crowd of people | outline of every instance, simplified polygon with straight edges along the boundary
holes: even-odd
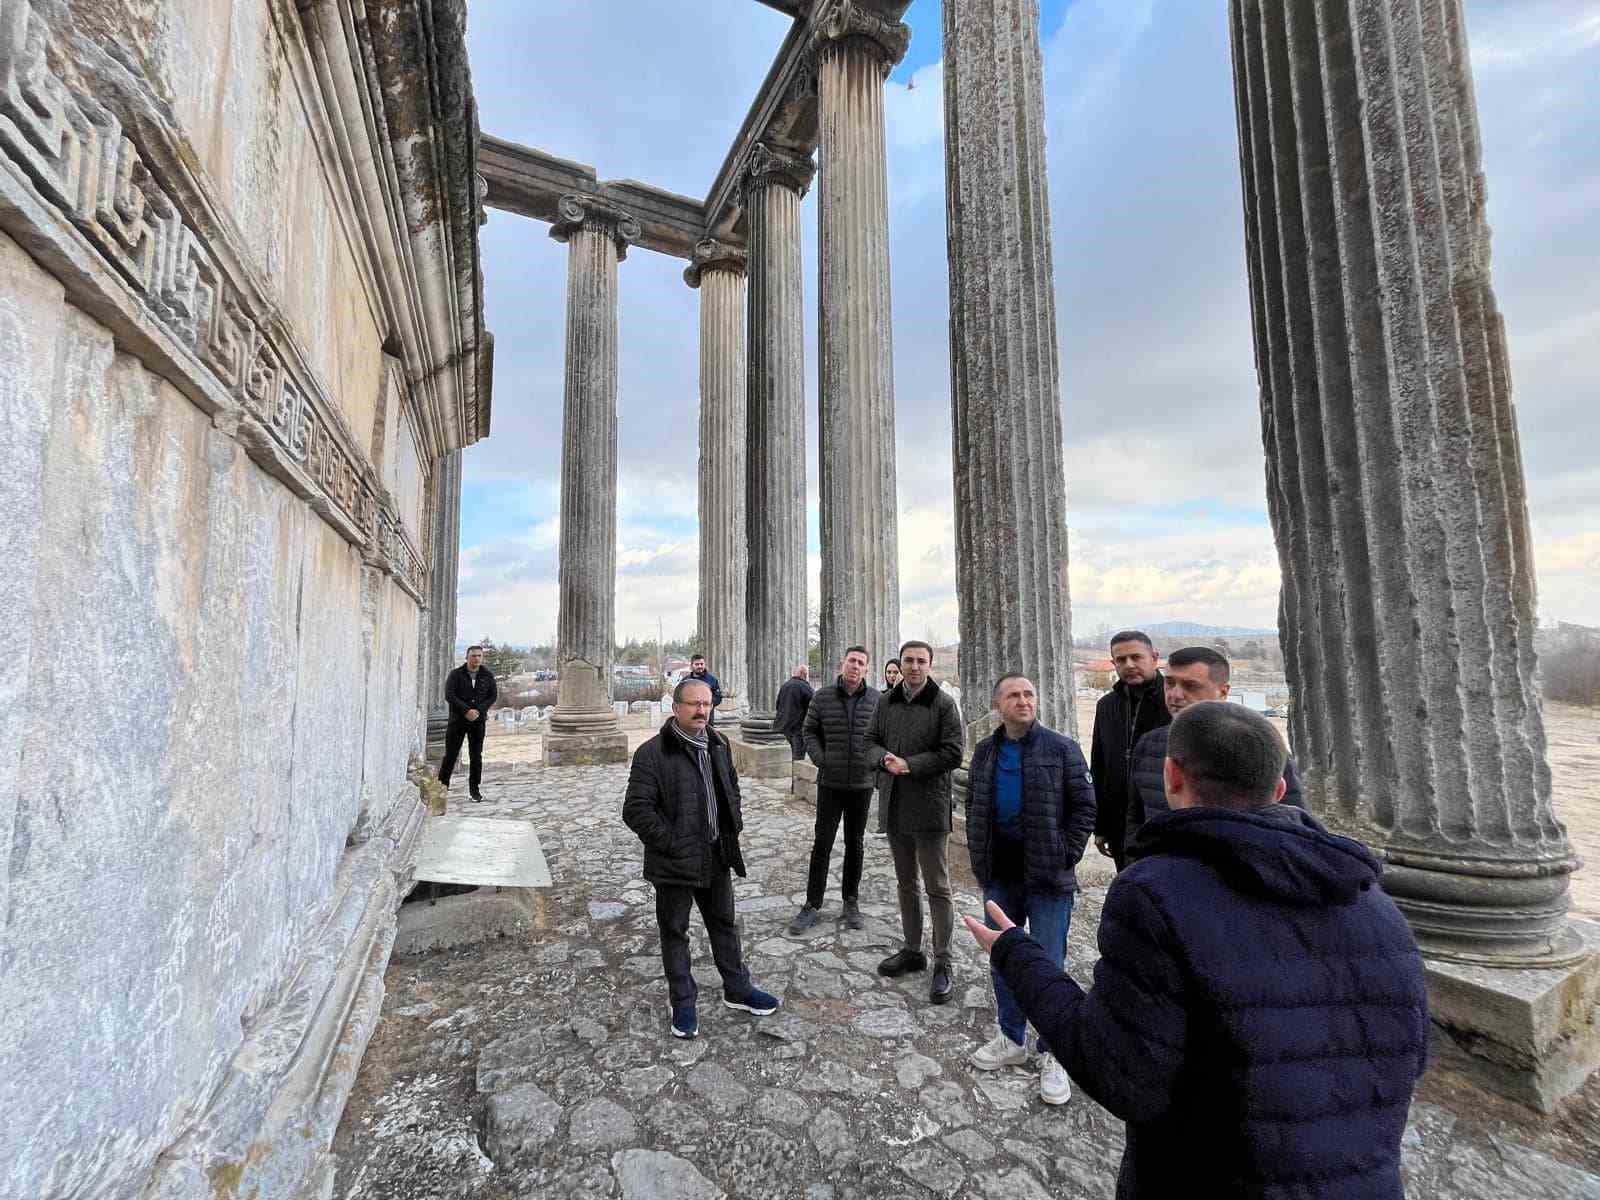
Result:
[[[1330,833],[1301,806],[1298,774],[1279,733],[1265,718],[1228,700],[1230,663],[1205,646],[1172,652],[1165,673],[1149,636],[1125,630],[1110,641],[1118,681],[1097,705],[1090,751],[1039,721],[1037,687],[1021,670],[996,679],[990,698],[999,725],[972,749],[965,812],[967,851],[986,909],[963,920],[990,960],[998,1030],[970,1059],[975,1070],[996,1071],[1026,1064],[1033,1025],[1042,1102],[1067,1104],[1075,1084],[1127,1124],[1127,1143],[1118,1179],[1118,1200],[1190,1192],[1241,1197],[1401,1197],[1400,1144],[1414,1087],[1426,1062],[1428,1023],[1421,959],[1405,920],[1378,885],[1381,866],[1359,842]],[[934,648],[917,640],[903,644],[881,689],[869,683],[869,650],[849,646],[833,682],[814,688],[799,667],[777,696],[778,727],[818,768],[818,794],[805,902],[788,927],[800,935],[821,923],[833,847],[844,825],[839,924],[858,930],[866,827],[875,793],[896,876],[902,943],[876,967],[886,977],[929,971],[928,1002],[942,1005],[952,998],[954,910],[947,851],[954,818],[952,775],[963,759],[963,721],[953,698],[932,680]],[[689,966],[688,914],[700,908],[727,1007],[765,1016],[781,1001],[756,985],[742,961],[731,876],[743,876],[741,795],[728,741],[712,728],[713,686],[691,674],[673,689],[673,716],[634,755],[622,816],[644,845],[644,876],[653,884],[674,1036],[698,1036],[697,988]],[[1090,842],[1118,868],[1102,907],[1093,987],[1085,991],[1066,971],[1067,937],[1078,887],[1076,869]]]

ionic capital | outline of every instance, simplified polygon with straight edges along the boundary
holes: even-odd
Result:
[[[812,49],[818,51],[827,46],[848,41],[855,41],[866,44],[878,58],[885,77],[904,57],[908,49],[911,35],[910,27],[902,22],[890,20],[866,8],[856,0],[839,0],[817,21],[812,34]]]
[[[745,176],[745,189],[751,191],[774,184],[790,188],[801,197],[805,195],[816,172],[816,165],[809,156],[795,155],[775,150],[764,143],[757,143],[752,149],[746,163]]]
[[[627,246],[641,236],[642,230],[638,220],[626,211],[597,197],[579,194],[569,194],[561,197],[557,206],[557,216],[550,229],[550,236],[557,241],[567,242],[574,231],[586,227],[603,231],[613,238],[619,262],[625,258]]]
[[[699,288],[703,272],[717,270],[729,271],[743,277],[747,270],[748,257],[745,250],[707,237],[697,242],[694,248],[691,262],[682,275],[690,288]]]

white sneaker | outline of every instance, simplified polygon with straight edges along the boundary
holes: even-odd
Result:
[[[1040,1051],[1040,1098],[1045,1104],[1058,1105],[1067,1103],[1071,1097],[1071,1087],[1068,1074],[1050,1052]]]
[[[1023,1065],[1026,1061],[1027,1055],[1026,1046],[1014,1042],[1002,1032],[975,1052],[970,1060],[974,1066],[981,1070],[995,1070],[1005,1067]]]

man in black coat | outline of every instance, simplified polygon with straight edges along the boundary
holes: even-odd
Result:
[[[995,684],[991,701],[1001,717],[1001,727],[975,747],[969,770],[966,828],[971,868],[987,902],[996,902],[1043,947],[1058,971],[1062,968],[1077,884],[1075,870],[1093,830],[1096,808],[1088,765],[1077,742],[1037,722],[1037,693],[1031,681],[1021,674],[1007,674]],[[973,1064],[984,1071],[1022,1065],[1027,1058],[1025,1017],[1000,974],[992,973],[1000,1033],[972,1056]],[[1072,1094],[1066,1071],[1046,1050],[1040,1064],[1040,1098],[1047,1104],[1065,1104]]]
[[[709,671],[706,658],[701,654],[696,654],[691,657],[690,670],[686,678],[696,680],[706,685],[710,690],[712,701],[712,709],[708,724],[715,726],[716,709],[723,701],[724,697],[718,677]]]
[[[737,839],[743,827],[740,792],[727,740],[708,727],[712,703],[710,688],[697,679],[685,678],[673,691],[673,714],[654,738],[644,743],[633,756],[622,816],[644,845],[643,874],[654,885],[662,956],[672,1009],[671,1032],[680,1039],[697,1037],[697,986],[691,972],[688,927],[691,907],[698,905],[722,981],[725,1006],[763,1016],[776,1010],[779,1000],[754,986],[743,963],[730,873],[747,874]]]
[[[851,646],[845,653],[836,683],[816,692],[805,718],[805,742],[810,759],[818,768],[818,793],[813,845],[810,858],[806,903],[788,926],[793,936],[817,925],[825,893],[832,848],[842,818],[845,828],[845,847],[841,885],[842,919],[851,930],[864,928],[858,901],[864,857],[864,836],[876,775],[868,761],[867,735],[880,702],[880,694],[865,681],[869,660],[865,647]]]
[[[1185,647],[1171,653],[1163,676],[1165,705],[1174,718],[1185,708],[1196,703],[1227,700],[1230,693],[1231,665],[1226,657],[1209,647]],[[1146,819],[1169,809],[1164,787],[1164,768],[1170,724],[1144,734],[1136,744],[1130,768],[1125,844],[1130,846]],[[1286,791],[1281,803],[1299,808],[1304,806],[1299,779],[1292,756],[1286,759],[1283,777]]]
[[[482,753],[489,709],[497,698],[497,686],[492,672],[483,665],[483,647],[475,645],[468,647],[465,663],[451,671],[446,680],[445,694],[450,713],[446,731],[444,756],[440,766],[438,778],[448,788],[460,751],[463,739],[467,739],[471,758],[469,769],[469,791],[472,801],[481,801]]]
[[[1046,952],[991,905],[998,934],[971,916],[965,919],[1037,1030],[1080,1088],[1126,1123],[1127,1141],[1117,1188],[1118,1200],[1195,1195],[1270,1200],[1401,1200],[1400,1145],[1415,1084],[1425,1065],[1429,1028],[1422,961],[1407,923],[1380,886],[1381,866],[1360,843],[1330,833],[1304,811],[1281,805],[1286,747],[1266,719],[1236,704],[1209,702],[1189,707],[1172,722],[1165,772],[1170,811],[1151,818],[1107,894],[1099,928],[1100,958],[1089,993],[1055,968]]]
[[[1149,635],[1130,629],[1113,635],[1109,652],[1119,680],[1097,704],[1093,729],[1090,764],[1097,800],[1095,844],[1101,854],[1113,858],[1119,871],[1125,866],[1125,823],[1131,763],[1136,742],[1146,733],[1171,722],[1164,701],[1162,676],[1157,667],[1158,657]]]
[[[775,728],[787,738],[790,744],[793,758],[797,760],[805,756],[806,750],[803,728],[814,692],[808,678],[809,668],[806,663],[796,666],[790,678],[780,687],[775,704]]]
[[[869,767],[886,772],[882,801],[897,881],[905,946],[878,964],[878,973],[891,977],[927,968],[927,959],[922,950],[922,916],[918,874],[928,896],[935,967],[930,982],[930,1002],[945,1004],[952,994],[951,951],[954,912],[947,863],[947,845],[952,823],[952,773],[961,762],[964,745],[960,714],[954,700],[931,679],[932,649],[926,642],[912,641],[900,647],[902,682],[879,702],[867,739]]]

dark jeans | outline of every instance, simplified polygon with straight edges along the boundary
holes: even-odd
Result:
[[[698,905],[710,942],[713,959],[722,978],[725,998],[742,999],[752,990],[751,978],[743,963],[730,872],[718,853],[709,888],[655,884],[656,908],[664,969],[672,1005],[694,1003],[698,989],[692,974],[688,932],[691,908]]]
[[[1030,893],[1022,879],[996,879],[984,891],[984,902],[996,902],[1015,925],[1026,928],[1031,938],[1042,946],[1058,971],[1064,967],[1066,940],[1074,902],[1073,893]],[[1000,1028],[1010,1040],[1019,1045],[1025,1041],[1026,1017],[998,971],[991,968]],[[993,919],[986,916],[986,924],[991,928],[997,928]]]
[[[805,740],[802,731],[791,731],[785,735],[791,747],[793,760],[800,760],[806,756]]]
[[[872,790],[848,790],[819,786],[813,843],[808,878],[807,905],[820,909],[825,895],[831,855],[841,818],[844,822],[845,840],[841,894],[845,901],[858,901],[863,864],[863,839],[872,797]]]
[[[438,778],[448,787],[457,762],[463,739],[468,741],[470,752],[469,787],[472,793],[479,792],[482,772],[482,753],[487,724],[487,714],[483,713],[477,721],[471,722],[460,716],[452,713],[447,728],[445,742],[445,753],[441,763]]]

